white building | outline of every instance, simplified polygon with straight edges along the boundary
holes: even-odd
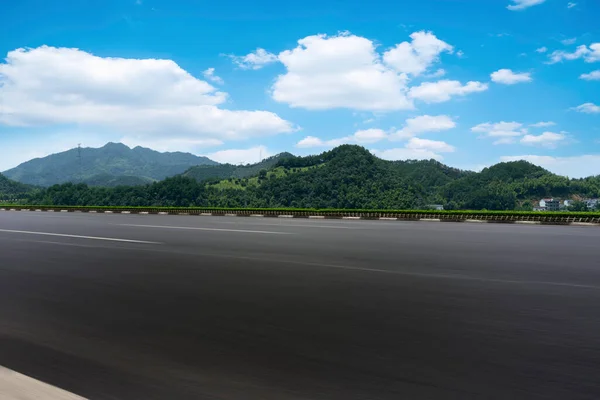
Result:
[[[548,211],[559,211],[560,209],[560,201],[557,199],[549,198],[551,199],[544,199],[540,200],[539,205],[542,209],[543,208]]]

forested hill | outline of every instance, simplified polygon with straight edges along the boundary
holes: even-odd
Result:
[[[281,160],[287,158],[294,157],[292,154],[285,152],[265,159],[256,164],[240,165],[227,164],[211,165],[200,165],[190,168],[182,174],[185,177],[192,178],[200,182],[211,179],[244,178],[250,177],[258,174],[261,169],[269,169],[276,165]]]
[[[17,182],[11,180],[4,176],[5,175],[0,174],[0,200],[8,200],[12,199],[19,198],[26,193],[30,192],[34,189],[30,186]]]
[[[193,168],[182,175],[139,187],[98,188],[71,184],[54,186],[31,196],[30,203],[64,205],[181,206],[240,207],[271,207],[393,209],[427,208],[430,204],[440,204],[449,209],[483,209],[496,210],[531,209],[533,201],[545,197],[577,198],[582,197],[600,197],[600,176],[583,179],[570,179],[556,175],[525,161],[501,163],[477,173],[455,169],[435,161],[386,161],[378,158],[360,146],[344,145],[322,154],[305,157],[297,157],[287,154],[250,166],[219,169],[226,178],[219,180],[215,173],[192,175],[191,171],[213,170],[208,167]]]
[[[201,165],[216,165],[217,163],[205,157],[199,157],[189,153],[175,152],[164,153],[141,147],[136,147],[132,149],[121,143],[109,143],[100,148],[77,148],[26,162],[3,173],[9,178],[22,183],[44,186],[68,182],[81,182],[109,186],[114,186],[120,184],[142,184],[162,179],[182,173],[192,166]]]

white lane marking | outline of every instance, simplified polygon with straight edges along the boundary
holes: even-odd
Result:
[[[289,227],[310,228],[316,228],[337,229],[344,229],[361,230],[365,228],[357,228],[353,226],[343,226],[323,225],[319,225],[315,223],[307,224],[301,224],[300,220],[296,223],[289,224],[277,223],[274,224],[270,223],[251,223],[252,225],[263,226]],[[241,222],[218,221],[214,221],[215,223],[233,225],[239,225]]]
[[[470,223],[486,223],[489,221],[485,220],[468,219],[466,219],[465,222]]]
[[[514,221],[515,224],[535,225],[539,225],[542,223],[539,221]]]
[[[48,384],[19,373],[0,366],[0,398],[5,399],[34,400],[40,399],[55,400],[79,400],[85,398]]]
[[[144,244],[163,244],[158,242],[147,241],[128,239],[112,238],[104,237],[84,236],[80,235],[64,234],[45,232],[26,231],[18,230],[14,230],[0,229],[0,232],[10,233],[25,234],[45,236],[65,237],[82,239],[95,240],[109,241],[120,242],[137,243]]]
[[[422,218],[420,219],[419,220],[419,221],[430,222],[441,222],[441,219],[433,218]]]
[[[290,235],[295,233],[285,232],[263,231],[252,230],[230,229],[212,228],[192,227],[170,226],[145,225],[131,224],[119,224],[119,226],[140,227],[150,228],[169,229],[193,230],[208,231],[236,232],[241,233],[271,234],[282,235]]]

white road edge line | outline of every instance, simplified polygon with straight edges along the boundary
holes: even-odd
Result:
[[[11,233],[24,234],[46,236],[64,237],[94,240],[110,241],[119,242],[135,243],[144,244],[163,244],[159,242],[146,241],[129,239],[111,238],[104,237],[84,236],[80,235],[64,234],[44,232],[26,231],[18,230],[14,230],[0,229],[0,232]]]
[[[167,226],[149,225],[127,224],[119,224],[119,226],[139,227],[150,228],[174,229],[189,230],[213,231],[230,232],[246,233],[269,234],[292,235],[295,233],[287,232],[261,231],[253,230],[224,229],[220,228],[213,228],[191,227]]]
[[[39,399],[58,400],[83,400],[85,398],[48,384],[27,376],[1,366],[0,367],[0,385],[2,398],[8,398],[24,400],[35,400]]]

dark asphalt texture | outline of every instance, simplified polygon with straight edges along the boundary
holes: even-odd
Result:
[[[0,212],[0,365],[92,399],[600,399],[600,229],[591,227],[415,222],[275,219],[269,218],[115,215],[64,213]],[[156,242],[141,243],[101,240],[97,237]],[[38,233],[87,236],[83,237],[44,235]]]

